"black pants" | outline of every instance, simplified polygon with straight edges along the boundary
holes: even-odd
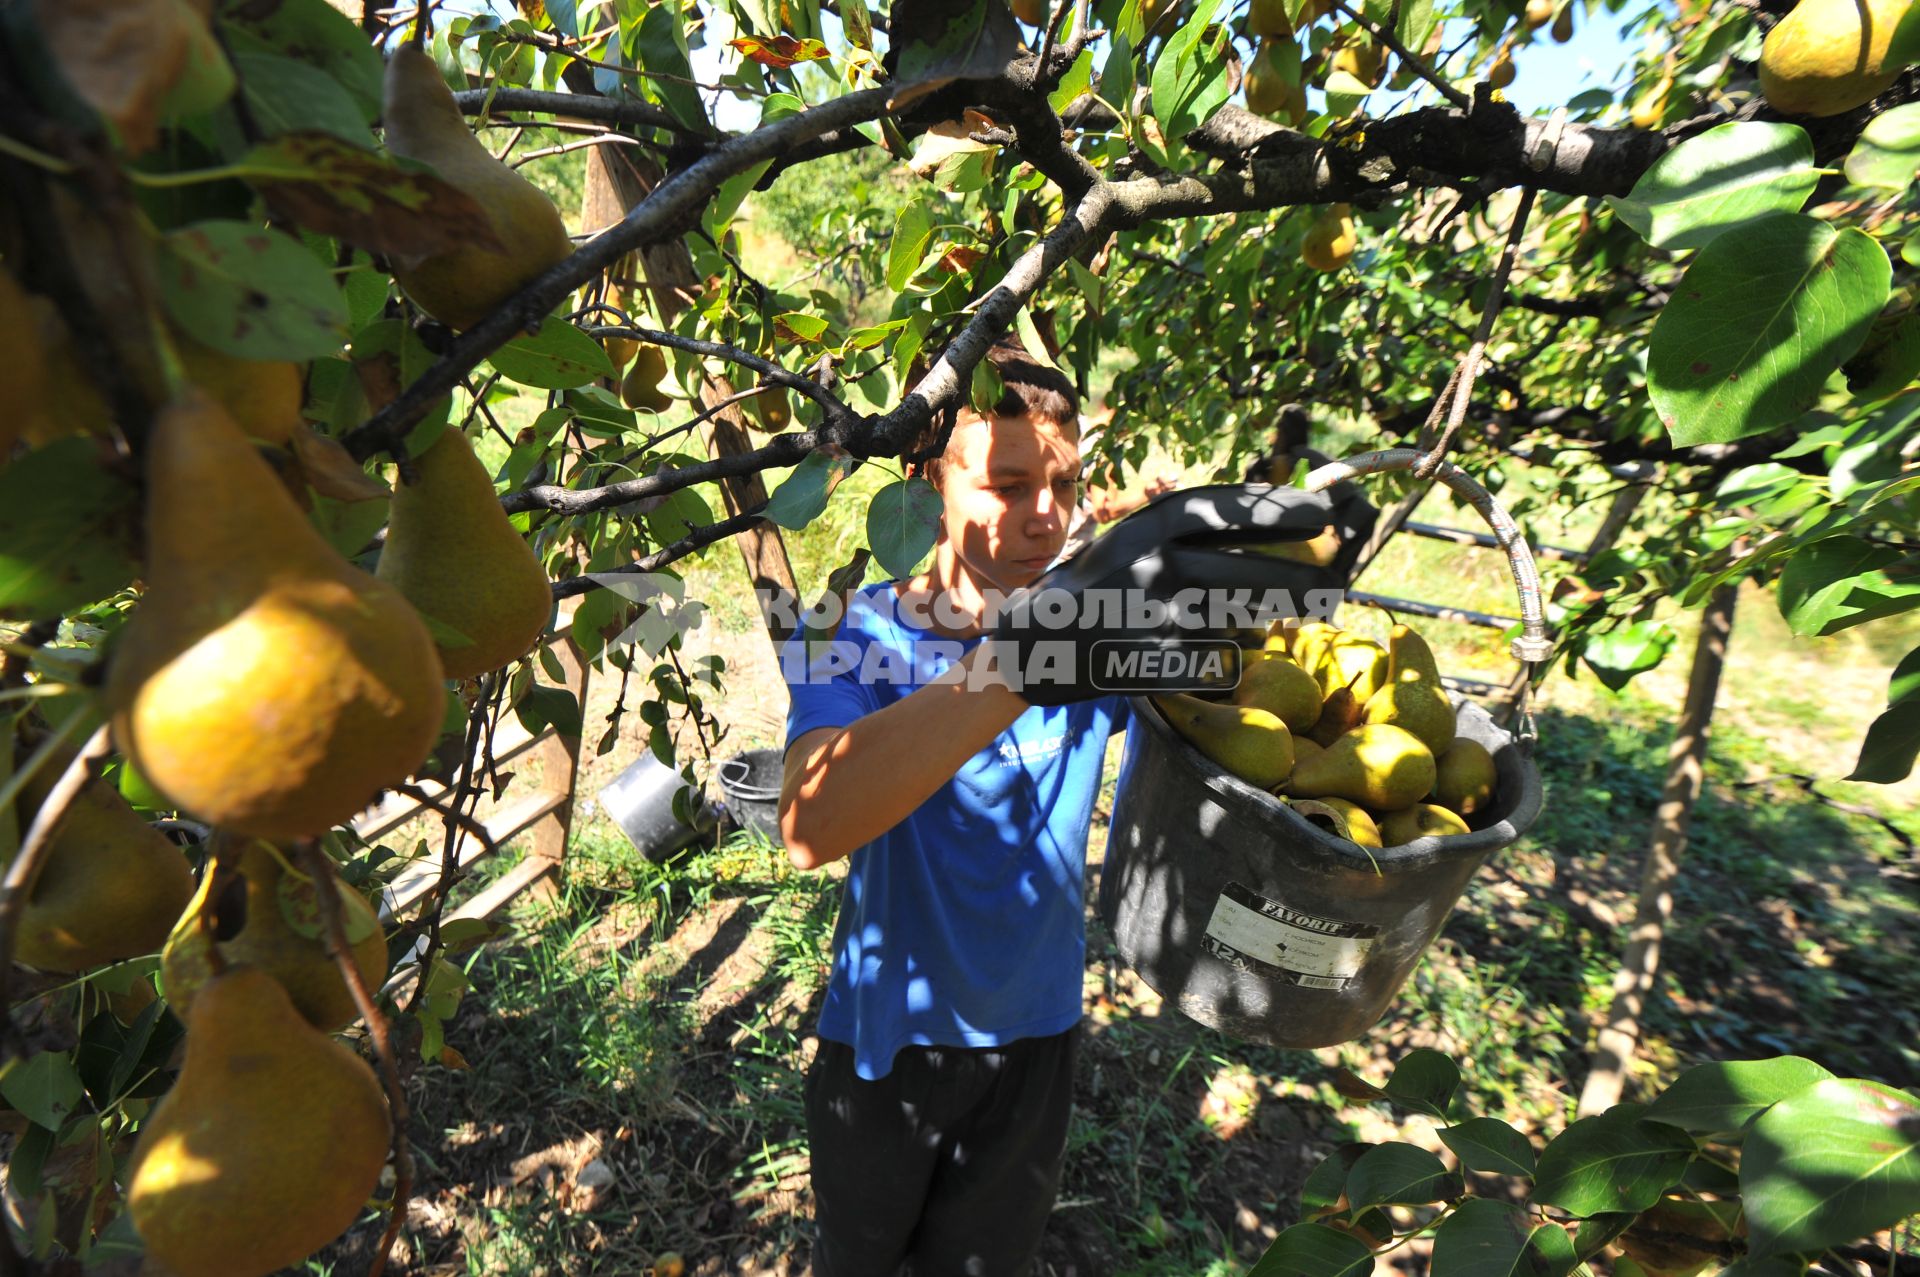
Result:
[[[855,1075],[851,1046],[823,1039],[805,1080],[816,1219],[814,1277],[893,1277],[906,1265],[914,1277],[1022,1277],[1031,1270],[1056,1193],[1068,1130],[1078,1027],[1060,1035],[1016,1041],[1003,1048],[904,1047],[886,1077],[870,1082]]]

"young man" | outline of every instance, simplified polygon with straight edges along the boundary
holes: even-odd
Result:
[[[780,829],[794,864],[813,869],[850,856],[806,1100],[816,1212],[815,1273],[820,1277],[887,1277],[909,1264],[915,1277],[1019,1277],[1030,1270],[1055,1196],[1068,1125],[1084,966],[1083,879],[1087,836],[1108,736],[1125,721],[1126,702],[1098,691],[1095,648],[1111,641],[1171,644],[1164,622],[1133,621],[1129,609],[1083,609],[1092,619],[1072,631],[1045,630],[1037,581],[1052,602],[1092,601],[1092,591],[1123,587],[1155,600],[1248,584],[1302,587],[1323,581],[1315,568],[1217,550],[1219,540],[1302,540],[1327,525],[1325,501],[1293,489],[1208,488],[1165,497],[1053,572],[1078,495],[1077,403],[1070,382],[1012,348],[990,354],[1006,392],[991,415],[961,414],[943,454],[925,469],[943,502],[942,531],[926,573],[856,591],[831,644],[786,652],[791,701]],[[1064,673],[1012,689],[990,673],[1004,655],[1021,660],[1064,644],[1073,651]],[[991,602],[1021,591],[996,623]]]
[[[1072,386],[1057,372],[1002,347],[991,356],[1007,390],[990,419],[963,412],[944,454],[925,469],[944,502],[943,530],[928,571],[913,579],[856,592],[835,639],[848,648],[842,675],[792,684],[781,830],[794,863],[812,869],[852,855],[834,941],[835,959],[806,1090],[817,1226],[813,1271],[821,1277],[878,1277],[911,1262],[916,1277],[966,1273],[1010,1277],[1029,1269],[1054,1198],[1067,1129],[1084,961],[1082,886],[1087,836],[1108,736],[1124,718],[1124,702],[1113,696],[1039,710],[998,682],[959,679],[980,661],[988,596],[1030,586],[1060,553],[1078,496],[1077,406]],[[917,666],[907,677],[861,683],[869,647],[904,656]]]

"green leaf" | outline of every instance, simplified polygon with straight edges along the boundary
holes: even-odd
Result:
[[[645,518],[648,534],[660,545],[670,545],[683,539],[694,529],[710,525],[714,521],[711,507],[704,496],[691,487],[676,490],[668,495],[666,501],[648,512]]]
[[[1813,406],[1827,380],[1859,347],[1885,303],[1893,268],[1880,244],[1861,230],[1838,230],[1814,218],[1784,213],[1754,224],[1743,235],[1710,243],[1693,262],[1653,326],[1647,356],[1647,388],[1675,447],[1728,442],[1787,423]]]
[[[1896,107],[1869,120],[1844,164],[1847,179],[1856,185],[1897,189],[1903,189],[1911,182],[1920,163],[1920,102]]]
[[[1375,1146],[1364,1143],[1353,1143],[1338,1146],[1313,1169],[1302,1186],[1300,1197],[1303,1216],[1313,1218],[1340,1210],[1347,1191],[1347,1183],[1352,1167]]]
[[[995,77],[1008,63],[1020,47],[1019,28],[1006,4],[999,0],[927,0],[912,4],[895,1],[890,14],[890,40],[897,56],[898,84],[892,104],[894,110],[955,79],[981,79]]]
[[[328,73],[290,58],[258,53],[235,53],[234,62],[248,109],[263,139],[298,131],[322,131],[371,150],[375,142],[359,105]]]
[[[1829,537],[1796,551],[1781,574],[1777,590],[1780,609],[1793,632],[1805,636],[1824,636],[1875,619],[1894,614],[1920,604],[1920,577],[1902,552],[1889,546],[1874,546],[1853,536]],[[1889,569],[1904,569],[1897,577]]]
[[[1431,1270],[1435,1277],[1562,1277],[1576,1267],[1573,1243],[1565,1231],[1555,1223],[1541,1222],[1514,1204],[1489,1199],[1469,1198],[1440,1223],[1434,1234]]]
[[[697,90],[692,82],[694,78],[687,50],[680,5],[654,5],[646,10],[635,38],[636,66],[657,75],[648,80],[649,88],[658,95],[663,105],[683,124],[704,132],[711,128]]]
[[[72,1061],[63,1053],[43,1051],[8,1069],[0,1078],[0,1094],[12,1106],[36,1124],[51,1130],[58,1130],[64,1119],[76,1109],[84,1096],[84,1087]]]
[[[379,55],[356,23],[324,0],[280,0],[277,4],[229,6],[220,13],[220,31],[236,52],[278,53],[322,71],[351,96],[366,123],[377,118],[381,109],[383,66]]]
[[[1477,1117],[1451,1127],[1441,1128],[1437,1133],[1442,1142],[1458,1157],[1463,1167],[1476,1172],[1531,1177],[1537,1164],[1535,1150],[1525,1135],[1504,1121],[1491,1117]]]
[[[902,208],[896,218],[894,232],[888,251],[887,268],[887,286],[894,292],[903,292],[925,261],[935,225],[933,214],[922,201],[916,199]]]
[[[1351,1210],[1384,1205],[1420,1205],[1458,1198],[1465,1190],[1460,1175],[1449,1171],[1433,1153],[1407,1143],[1387,1143],[1371,1149],[1355,1163],[1348,1175],[1346,1188]]]
[[[138,492],[123,478],[103,467],[94,440],[68,437],[33,451],[0,469],[0,619],[24,621],[56,617],[106,597],[127,584],[137,572],[140,517]]]
[[[1813,1251],[1858,1239],[1920,1211],[1920,1100],[1902,1091],[1863,1079],[1828,1079],[1776,1104],[1752,1123],[1744,1143],[1740,1180],[1751,1235],[1750,1252],[1760,1258],[1791,1252]]]
[[[1920,701],[1911,699],[1894,705],[1879,715],[1869,727],[1856,766],[1846,779],[1871,783],[1890,784],[1903,780],[1912,772],[1916,757],[1920,757]]]
[[[830,325],[828,319],[820,315],[803,312],[788,311],[774,316],[776,324],[785,325],[799,340],[807,342],[818,342],[827,332]]]
[[[1091,48],[1082,50],[1062,78],[1058,86],[1047,99],[1056,113],[1064,110],[1080,97],[1091,90],[1093,62],[1093,54]]]
[[[939,494],[925,479],[915,477],[891,483],[875,492],[869,507],[866,526],[868,544],[883,568],[894,579],[907,579],[936,542],[944,506]]]
[[[1664,621],[1636,621],[1589,639],[1581,657],[1606,687],[1615,692],[1621,691],[1634,677],[1659,665],[1676,640],[1676,634]]]
[[[1248,1272],[1247,1277],[1370,1277],[1374,1270],[1374,1253],[1356,1237],[1323,1224],[1300,1223],[1283,1230],[1265,1253]]]
[[[538,332],[517,337],[493,352],[489,361],[507,380],[544,389],[567,389],[583,386],[599,377],[611,376],[614,371],[610,360],[601,345],[573,324],[559,319],[549,319],[543,322]]]
[[[1410,1052],[1399,1061],[1383,1087],[1387,1097],[1399,1105],[1418,1109],[1443,1118],[1458,1088],[1461,1077],[1457,1064],[1443,1053],[1427,1048],[1419,1048]]]
[[[578,738],[582,730],[582,715],[577,698],[567,689],[548,686],[535,682],[515,707],[518,720],[529,733],[537,735],[551,725],[559,736]]]
[[[172,232],[162,240],[158,266],[166,309],[172,318],[199,341],[229,355],[252,360],[302,360],[335,354],[346,336],[346,303],[327,266],[302,244],[288,236],[251,223],[235,221],[206,221]]]
[[[1168,38],[1155,60],[1151,80],[1153,116],[1160,121],[1169,153],[1176,156],[1181,149],[1180,138],[1210,117],[1227,98],[1227,60],[1223,55],[1228,29],[1212,21],[1218,5],[1210,0],[1197,6],[1191,18]]]
[[[1892,35],[1882,66],[1884,72],[1891,73],[1895,70],[1920,60],[1920,11],[1909,7],[1903,14]]]
[[[1701,248],[1728,232],[1775,213],[1798,213],[1819,180],[1813,145],[1805,131],[1794,124],[1735,122],[1715,127],[1671,149],[1642,174],[1628,197],[1608,197],[1606,201],[1619,218],[1655,247],[1675,251]]]
[[[1582,1221],[1575,1235],[1574,1246],[1576,1256],[1583,1260],[1594,1256],[1639,1220],[1639,1214],[1632,1212],[1599,1214]]]
[[[1647,1107],[1644,1120],[1667,1123],[1698,1135],[1737,1132],[1766,1108],[1834,1075],[1815,1062],[1791,1055],[1765,1060],[1706,1063],[1687,1070]]]
[[[773,493],[764,511],[766,517],[780,527],[796,531],[807,526],[824,511],[833,490],[851,468],[853,458],[845,456],[829,456],[825,451],[817,451],[804,458]]]
[[[1645,1106],[1625,1103],[1595,1116],[1576,1121],[1546,1146],[1537,1164],[1533,1201],[1559,1207],[1577,1216],[1648,1209],[1679,1180],[1696,1149],[1692,1138],[1671,1126],[1641,1121]]]

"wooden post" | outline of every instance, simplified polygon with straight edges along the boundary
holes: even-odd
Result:
[[[556,874],[564,859],[577,798],[581,736],[564,734],[556,728],[535,748],[542,772],[542,791],[566,796],[564,802],[539,820],[531,829],[532,856],[554,862]],[[578,699],[584,729],[590,669],[569,631],[553,638],[549,647],[566,675],[563,686]]]
[[[660,178],[657,167],[628,148],[600,146],[589,148],[581,227],[591,232],[619,220],[629,207],[643,200]],[[764,523],[739,533],[734,539],[746,565],[752,586],[776,601],[767,616],[768,632],[777,653],[794,630],[781,619],[795,614],[799,590],[778,526]],[[663,325],[669,326],[697,295],[699,281],[685,243],[678,238],[648,247],[639,254],[647,286]],[[706,432],[714,456],[737,456],[754,449],[738,405],[711,417]],[[759,473],[754,473],[721,481],[722,500],[729,517],[764,504],[769,495]],[[728,377],[710,373],[702,388],[702,404],[709,407],[733,395],[737,389]]]
[[[1641,1020],[1658,971],[1664,928],[1672,910],[1672,889],[1686,843],[1691,812],[1702,788],[1709,729],[1735,612],[1737,584],[1729,584],[1716,591],[1705,608],[1681,719],[1669,751],[1668,770],[1645,864],[1632,937],[1616,978],[1606,1026],[1600,1032],[1578,1108],[1578,1116],[1591,1116],[1619,1103],[1627,1069],[1637,1049]]]

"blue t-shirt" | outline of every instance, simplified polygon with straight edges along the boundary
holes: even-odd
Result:
[[[1108,737],[1124,723],[1125,700],[1110,696],[1066,706],[1030,708],[900,824],[851,854],[835,931],[833,967],[818,1030],[822,1037],[852,1045],[858,1075],[871,1081],[886,1075],[905,1044],[989,1046],[1067,1031],[1081,1018],[1084,965],[1083,885],[1087,839]],[[787,744],[815,728],[848,726],[931,681],[983,640],[945,638],[904,613],[892,582],[857,592],[833,641],[803,650],[797,638],[782,655],[791,697]]]

